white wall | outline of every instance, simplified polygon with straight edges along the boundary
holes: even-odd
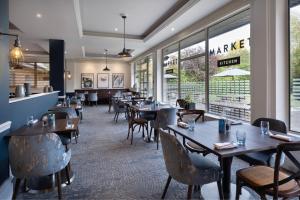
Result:
[[[66,91],[69,92],[74,92],[75,89],[81,89],[81,73],[93,73],[94,75],[94,87],[96,90],[97,86],[97,73],[109,73],[109,88],[112,88],[112,73],[124,73],[124,88],[130,88],[131,86],[131,69],[130,65],[126,62],[124,61],[112,60],[108,60],[108,64],[107,64],[110,71],[107,72],[102,70],[105,68],[105,60],[67,60],[66,63],[66,71],[70,71],[72,76],[71,80],[67,80],[66,83]]]

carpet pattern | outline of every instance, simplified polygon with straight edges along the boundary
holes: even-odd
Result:
[[[72,153],[71,164],[75,174],[75,178],[71,185],[67,186],[62,189],[63,199],[160,199],[165,184],[168,176],[165,167],[162,153],[160,145],[160,150],[156,150],[156,143],[145,143],[142,138],[142,133],[134,133],[133,145],[130,145],[130,140],[126,140],[128,126],[123,114],[117,123],[113,122],[114,113],[108,113],[108,106],[94,106],[92,107],[86,107],[84,111],[84,118],[80,125],[80,136],[77,144],[71,144]],[[185,199],[187,192],[187,186],[172,180],[165,199]],[[40,194],[19,193],[17,199],[57,199],[57,190],[51,192]],[[232,180],[234,183],[236,170],[247,166],[247,164],[234,158],[232,170]],[[208,156],[217,163],[217,158],[213,155]],[[199,198],[195,192],[194,198]],[[217,185],[215,191],[217,193]]]

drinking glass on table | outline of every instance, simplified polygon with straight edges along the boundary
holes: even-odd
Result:
[[[245,146],[246,138],[246,132],[245,131],[237,130],[236,132],[236,136],[237,144],[240,146]]]
[[[269,122],[267,121],[261,121],[260,127],[261,129],[261,134],[268,135],[269,131]]]
[[[188,119],[187,123],[188,121],[188,130],[190,131],[194,131],[195,125],[195,120],[193,119]]]

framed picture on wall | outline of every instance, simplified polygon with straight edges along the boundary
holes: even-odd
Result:
[[[81,88],[93,88],[94,86],[94,74],[92,73],[81,73]]]
[[[109,74],[107,73],[98,73],[97,76],[97,88],[109,88]]]
[[[124,88],[124,74],[122,73],[113,73],[112,76],[112,88]]]

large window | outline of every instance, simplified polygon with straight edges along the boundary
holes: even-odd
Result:
[[[140,92],[141,96],[146,97],[154,96],[153,95],[153,61],[151,56],[149,56],[145,58],[136,62],[135,67],[135,82],[137,89],[138,92]]]
[[[169,102],[170,103],[174,105],[179,97],[179,93],[178,89],[179,89],[178,85],[179,81],[179,77],[178,71],[179,73],[178,66],[178,53],[179,47],[178,43],[174,44],[175,45],[170,46],[163,50],[163,101]]]
[[[223,113],[229,116],[230,118],[241,119],[246,121],[250,121],[250,35],[249,12],[245,11],[239,14],[211,27],[208,29],[209,41],[209,112],[216,114],[220,114]]]
[[[300,131],[300,0],[290,0],[290,25],[289,23],[290,31],[290,129],[293,131]]]
[[[163,50],[163,100],[174,104],[178,98],[187,99],[195,103],[197,109],[208,109],[208,112],[219,115],[225,113],[230,118],[250,121],[250,111],[251,107],[250,100],[250,35],[249,10],[246,10],[185,39]]]

